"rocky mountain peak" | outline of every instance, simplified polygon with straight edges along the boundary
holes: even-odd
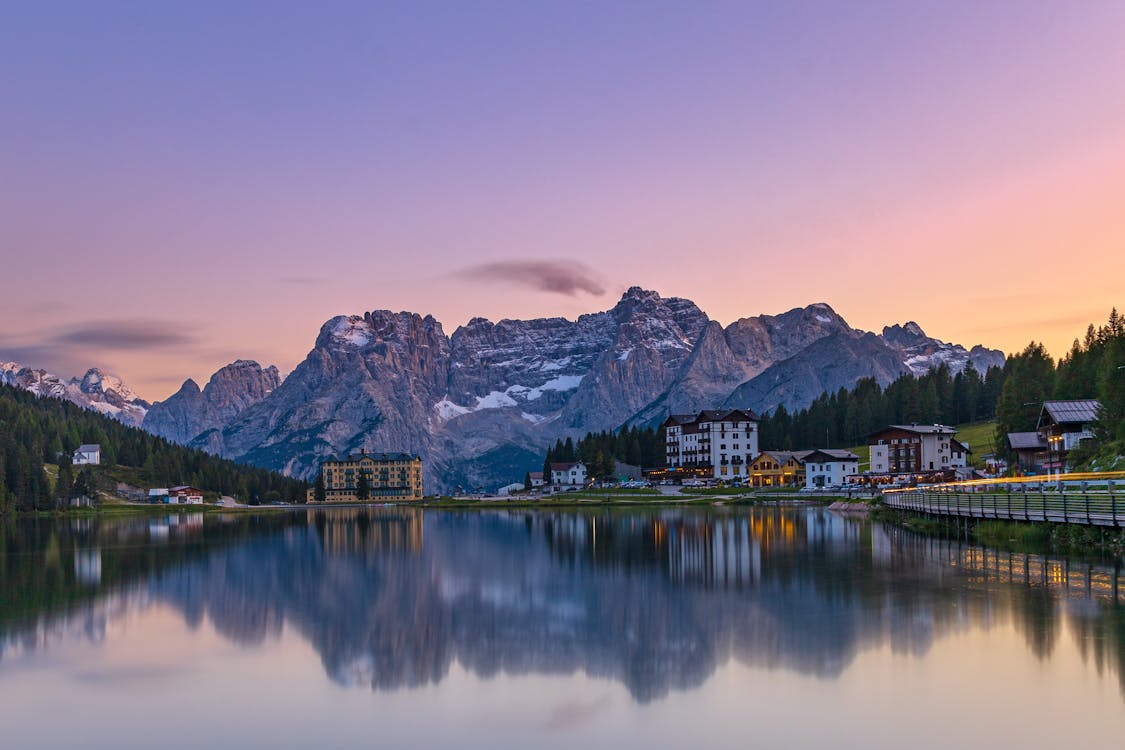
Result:
[[[623,294],[619,303],[631,300],[661,300],[660,294],[653,290],[647,290],[639,286],[630,286]]]
[[[188,378],[177,392],[164,401],[154,404],[146,414],[143,425],[145,429],[173,441],[187,443],[203,432],[220,428],[234,419],[247,408],[263,400],[280,385],[281,379],[276,366],[262,367],[257,361],[240,359],[221,368],[213,374],[202,391],[193,379]]]
[[[117,377],[95,367],[88,370],[78,384],[79,389],[87,395],[100,396],[120,407],[127,403],[141,402],[140,398]]]
[[[893,345],[901,347],[910,346],[916,344],[920,341],[928,338],[922,328],[915,321],[910,321],[902,325],[896,324],[892,326],[887,326],[883,328],[882,335],[885,340]]]
[[[193,378],[187,378],[184,382],[174,396],[186,397],[193,396],[197,396],[201,394],[201,389]],[[157,402],[158,404],[163,402]]]

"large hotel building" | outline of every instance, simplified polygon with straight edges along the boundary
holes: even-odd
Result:
[[[758,418],[751,410],[706,410],[696,414],[670,416],[664,424],[666,440],[666,464],[669,471],[680,471],[692,475],[723,480],[747,480],[751,462],[759,455],[758,430]]]
[[[361,502],[358,493],[361,476],[366,476],[368,491],[368,500],[421,500],[423,496],[422,475],[422,462],[420,456],[402,453],[367,453],[362,451],[338,460],[328,460],[321,463],[326,502]],[[315,502],[315,487],[308,489],[308,502]]]

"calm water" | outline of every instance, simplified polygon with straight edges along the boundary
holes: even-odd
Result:
[[[1125,746],[1125,571],[1118,565],[1002,553],[954,542],[932,540],[821,510],[455,513],[391,508],[221,518],[201,515],[125,521],[23,522],[0,528],[0,730],[5,748],[637,747],[918,748],[983,747],[1118,749]]]

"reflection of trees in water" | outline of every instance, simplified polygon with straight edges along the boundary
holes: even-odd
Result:
[[[1102,564],[1059,557],[996,550],[952,540],[923,537],[892,527],[886,531],[894,539],[899,550],[921,552],[922,559],[937,566],[937,575],[952,578],[951,585],[958,588],[957,606],[969,606],[975,620],[984,623],[1009,613],[1014,626],[1024,637],[1032,653],[1042,661],[1053,655],[1065,619],[1080,653],[1087,662],[1092,660],[1099,673],[1107,670],[1116,673],[1125,692],[1125,574],[1119,562]]]
[[[824,677],[837,676],[862,648],[887,644],[897,651],[922,654],[940,634],[1010,616],[1041,659],[1050,655],[1065,613],[1085,654],[1099,668],[1123,672],[1122,606],[1110,602],[1104,568],[1074,568],[1086,583],[1055,574],[1054,561],[997,553],[814,511],[767,509],[729,511],[424,513],[415,508],[316,509],[256,528],[226,529],[208,524],[199,547],[207,552],[148,569],[148,593],[181,609],[190,624],[209,617],[220,632],[240,643],[255,643],[279,633],[284,623],[302,634],[317,650],[329,675],[338,682],[391,689],[440,681],[455,659],[479,675],[585,672],[622,681],[642,702],[699,684],[730,658],[751,666],[780,667]],[[106,549],[104,566],[117,567],[116,556]]]

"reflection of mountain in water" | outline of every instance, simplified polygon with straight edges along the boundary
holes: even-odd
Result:
[[[1051,653],[1064,612],[1090,659],[1124,673],[1125,609],[1114,570],[983,550],[947,541],[931,540],[818,511],[756,510],[748,512],[551,513],[541,512],[433,513],[400,508],[380,510],[318,510],[209,548],[206,555],[181,560],[149,578],[140,601],[158,600],[180,609],[191,624],[209,616],[219,631],[241,643],[255,642],[277,634],[283,623],[301,633],[316,649],[336,682],[392,689],[441,681],[455,659],[479,675],[583,672],[622,681],[639,701],[700,684],[730,658],[748,665],[785,668],[830,679],[843,671],[860,649],[887,643],[899,651],[922,653],[943,633],[1012,616],[1038,655]]]

